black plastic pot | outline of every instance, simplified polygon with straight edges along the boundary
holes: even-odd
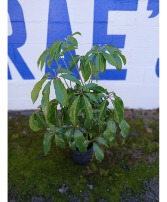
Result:
[[[93,145],[92,143],[88,146],[88,150],[86,152],[82,152],[74,150],[71,150],[71,155],[75,163],[80,164],[78,165],[82,165],[84,166],[88,164],[91,159],[93,152]]]

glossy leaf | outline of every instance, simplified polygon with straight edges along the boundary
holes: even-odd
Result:
[[[118,52],[118,53],[122,60],[124,64],[125,66],[126,64],[126,58],[122,53]]]
[[[102,53],[104,57],[107,61],[108,63],[116,67],[117,67],[117,64],[115,60],[112,56],[112,55],[109,54],[105,52],[102,52]]]
[[[67,69],[71,70],[76,66],[80,58],[80,56],[79,55],[75,55],[71,57],[69,62],[70,64],[69,68]]]
[[[85,93],[85,95],[89,97],[90,100],[96,102],[97,104],[97,100],[94,94],[95,93]]]
[[[92,60],[90,63],[90,64],[92,72],[92,76],[96,78],[96,82],[99,78],[99,71],[97,71],[95,64]]]
[[[47,131],[44,135],[43,143],[44,151],[45,155],[47,155],[50,149],[51,145],[51,140],[54,134],[54,132],[52,131]]]
[[[86,117],[86,119],[84,121],[84,127],[91,129],[93,125],[93,121],[91,120]]]
[[[90,79],[91,71],[90,65],[89,62],[86,66],[85,62],[85,60],[83,57],[80,61],[80,70],[84,79],[85,82],[88,81],[89,77]]]
[[[76,39],[71,35],[70,34],[67,38],[67,42],[69,42],[76,46],[77,47],[78,47],[78,43]]]
[[[30,116],[29,122],[30,128],[34,131],[40,131],[38,130],[46,128],[46,124],[43,117],[41,117],[43,116],[35,112]]]
[[[61,74],[63,73],[72,74],[74,73],[69,70],[64,68],[62,68],[59,64],[58,69],[58,73],[62,73]]]
[[[106,109],[108,105],[108,101],[106,100],[104,100],[100,106],[99,109],[99,120],[102,120],[106,112]]]
[[[65,148],[66,145],[64,140],[61,136],[56,134],[55,137],[55,142],[57,146],[61,148]]]
[[[31,129],[31,130],[35,131],[39,131],[40,130],[40,126],[39,128],[37,121],[36,122],[34,112],[30,117],[29,121],[29,125]]]
[[[70,121],[76,126],[78,123],[78,116],[79,108],[80,100],[80,96],[78,96],[73,102],[71,105],[70,112],[69,117],[70,115]]]
[[[116,51],[120,50],[115,47],[111,45],[106,45],[106,47],[105,45],[106,49],[111,55],[115,53],[115,51]]]
[[[100,71],[101,61],[101,55],[98,53],[96,57],[96,61],[95,66],[96,64],[96,70],[99,71]]]
[[[61,108],[62,118],[62,120],[64,125],[68,125],[70,123],[69,114],[68,108],[65,107]]]
[[[66,131],[64,136],[65,136],[68,142],[70,142],[73,135],[73,131],[74,133],[73,129],[70,129]]]
[[[57,102],[58,101],[54,100],[50,102],[48,106],[48,113],[47,117],[49,122],[54,125],[58,122],[57,118],[58,120],[57,104]]]
[[[44,111],[45,107],[47,107],[48,103],[49,103],[49,99],[50,91],[51,81],[49,81],[45,86],[42,92],[42,95],[41,106]]]
[[[94,90],[99,91],[97,92],[101,92],[107,94],[108,94],[108,92],[106,88],[105,90],[102,86],[98,86],[98,84]]]
[[[69,74],[62,74],[61,77],[65,79],[69,80],[78,84],[81,85],[80,81],[74,76],[73,76]]]
[[[50,46],[49,51],[52,57],[52,54],[60,54],[62,41],[59,40],[55,42]]]
[[[113,133],[107,128],[103,133],[104,137],[105,140],[109,143],[111,143],[115,138],[115,134]]]
[[[107,122],[107,127],[111,133],[116,133],[116,124],[115,123],[112,119]]]
[[[88,83],[90,84],[86,84],[83,88],[83,91],[85,91],[89,89],[95,89],[97,85],[98,84],[92,83]]]
[[[47,57],[49,53],[49,49],[46,49],[40,56],[37,62],[37,65],[40,66],[41,72],[42,70],[42,69],[46,60]]]
[[[84,144],[85,139],[82,132],[80,130],[76,129],[74,133],[74,137],[76,146],[78,147],[79,151],[83,152],[87,150],[87,146],[88,145]]]
[[[121,134],[125,139],[129,133],[129,131],[130,127],[128,123],[123,119],[119,125],[119,126],[121,130]]]
[[[60,58],[61,54],[62,41],[59,40],[55,42],[50,46],[49,50],[50,56],[50,57],[47,63],[50,68],[50,66],[51,64],[54,59],[56,59],[57,63],[59,58]]]
[[[103,137],[98,137],[94,140],[96,140],[96,142],[101,144],[107,147],[108,147],[107,142]]]
[[[123,102],[121,98],[115,95],[114,94],[114,99],[116,100],[112,100],[112,101],[114,108],[114,120],[118,123],[119,123],[123,120],[124,116],[124,107]]]
[[[102,73],[106,71],[106,61],[103,55],[101,53],[101,61],[100,70]]]
[[[33,103],[35,103],[35,102],[37,99],[39,95],[39,93],[41,89],[43,84],[47,79],[49,77],[45,76],[41,79],[41,80],[37,82],[33,88],[32,92],[31,93],[31,98]]]
[[[85,96],[83,96],[84,106],[84,107],[86,114],[86,118],[90,120],[94,119],[93,118],[93,112],[92,107],[87,97]]]
[[[116,54],[114,54],[110,57],[114,57],[113,58],[115,61],[117,65],[116,66],[117,70],[121,70],[122,68],[122,62],[121,58]]]
[[[104,155],[103,150],[97,145],[99,144],[93,143],[93,150],[95,154],[95,158],[99,161],[103,160],[104,159]]]
[[[81,35],[81,33],[80,32],[76,32],[72,34],[73,36],[76,35]]]
[[[62,106],[66,106],[68,102],[68,96],[67,91],[64,85],[60,79],[59,78],[55,78],[57,79],[54,79],[53,84],[54,82],[54,86],[56,97],[58,101]]]

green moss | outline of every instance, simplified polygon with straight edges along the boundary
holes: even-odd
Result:
[[[53,144],[48,156],[44,156],[42,144],[43,140],[43,132],[35,133],[31,131],[28,125],[28,117],[18,113],[9,117],[8,124],[8,149],[8,169],[9,173],[8,177],[9,191],[9,199],[16,199],[19,201],[31,201],[33,196],[44,196],[46,200],[51,199],[56,202],[59,201],[69,201],[69,198],[75,196],[79,198],[83,201],[84,193],[87,193],[90,202],[93,201],[97,201],[101,198],[115,202],[119,201],[121,195],[122,195],[129,189],[133,195],[141,192],[143,190],[145,181],[159,174],[158,162],[159,138],[159,124],[157,119],[144,119],[136,117],[132,119],[128,118],[131,128],[130,135],[123,144],[121,139],[119,137],[112,146],[110,150],[106,152],[105,159],[100,163],[94,160],[86,168],[75,164],[72,160],[68,149],[59,149]],[[60,193],[59,190],[64,183],[69,189],[64,193]],[[91,190],[88,185],[93,185]],[[143,117],[144,112],[139,115]]]

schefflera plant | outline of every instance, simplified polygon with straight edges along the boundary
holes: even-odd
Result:
[[[93,144],[93,149],[96,159],[100,161],[104,158],[104,149],[110,148],[117,134],[117,135],[121,134],[125,139],[129,132],[129,124],[124,119],[124,104],[121,98],[117,96],[115,92],[109,92],[97,83],[100,73],[104,73],[106,70],[106,62],[115,67],[118,71],[122,69],[122,65],[126,63],[126,58],[119,49],[110,44],[93,46],[85,55],[73,55],[72,51],[78,49],[78,42],[74,35],[81,35],[81,32],[76,32],[65,39],[56,41],[41,54],[37,62],[41,72],[46,63],[52,73],[53,74],[47,73],[37,82],[32,90],[31,95],[32,102],[35,103],[41,90],[42,92],[41,104],[38,109],[34,111],[30,117],[29,122],[30,128],[34,131],[45,130],[43,142],[45,156],[49,151],[53,140],[57,146],[62,148],[69,147],[73,150],[77,150],[81,152],[87,151],[88,145]],[[55,98],[51,100],[50,97],[50,90],[52,84],[55,91]],[[69,62],[65,61],[66,54],[68,54]]]

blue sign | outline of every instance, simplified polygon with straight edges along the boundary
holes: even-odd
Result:
[[[93,34],[93,38],[92,45],[101,44],[112,44],[119,48],[123,49],[125,45],[126,38],[126,34],[111,35],[107,35],[108,16],[108,12],[112,10],[115,11],[137,11],[138,5],[138,0],[128,1],[130,0],[94,0],[94,11]],[[8,53],[9,57],[13,63],[18,72],[24,80],[30,80],[35,79],[33,74],[24,60],[21,54],[19,53],[18,48],[24,46],[26,41],[27,33],[25,22],[24,15],[22,8],[20,4],[17,0],[8,0],[8,10],[10,18],[12,29],[12,34],[8,38]],[[50,0],[49,7],[47,41],[46,47],[48,47],[55,41],[64,39],[68,35],[72,34],[71,25],[69,17],[68,9],[66,0]],[[105,73],[100,75],[100,80],[125,80],[127,73],[127,69],[123,69],[122,71],[117,71],[113,69],[108,69]],[[151,18],[156,17],[159,13],[159,0],[148,0],[147,10],[152,11],[152,14],[148,17]],[[67,54],[64,61],[62,59],[62,66],[66,67],[71,56]],[[9,80],[13,79],[10,71],[10,67],[8,67],[8,78]],[[159,62],[157,62],[156,67],[156,73],[159,77]],[[47,72],[51,71],[46,65],[45,70]],[[75,51],[72,51],[72,54],[75,54]]]

